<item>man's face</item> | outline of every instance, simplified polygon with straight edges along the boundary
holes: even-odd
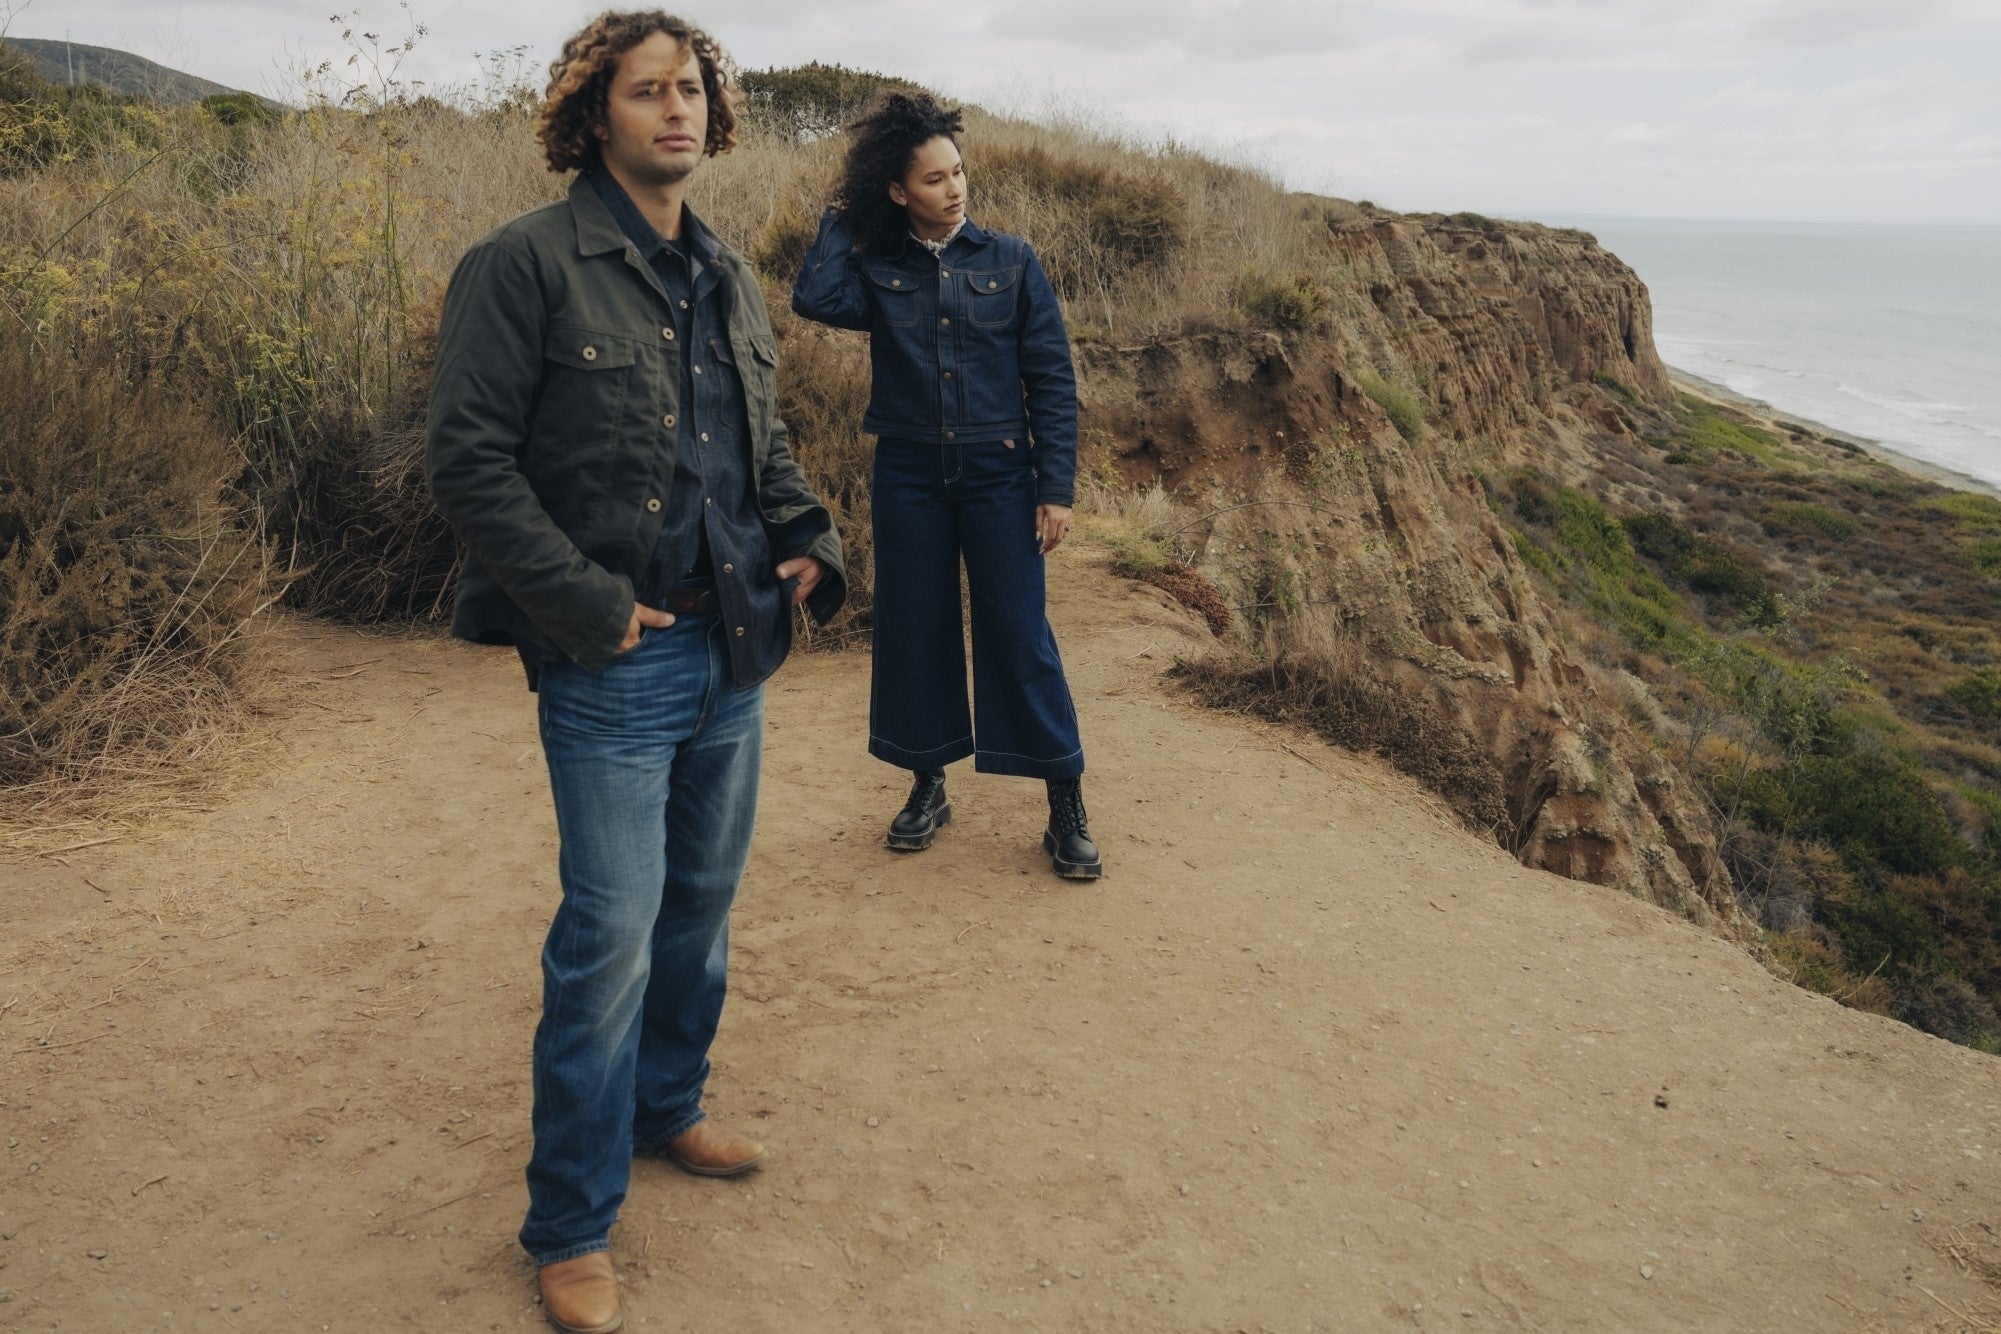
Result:
[[[621,56],[609,84],[603,125],[598,130],[605,162],[620,178],[642,185],[670,184],[687,178],[700,163],[706,140],[709,110],[698,59],[691,47],[664,33],[655,32]]]
[[[893,201],[908,210],[913,230],[924,236],[941,236],[963,219],[967,192],[966,179],[959,151],[951,139],[941,135],[931,139],[917,149],[902,181],[890,185],[889,192]]]

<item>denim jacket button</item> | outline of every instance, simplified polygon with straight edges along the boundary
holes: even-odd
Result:
[[[951,380],[953,377],[953,372],[949,370],[942,371],[942,378],[946,380]]]
[[[949,430],[943,433],[946,441],[953,441],[956,437],[956,433]]]
[[[941,326],[948,326],[950,323],[949,317],[941,317],[939,322]]]
[[[951,274],[950,270],[946,269],[941,269],[941,277],[945,278],[949,278]]]

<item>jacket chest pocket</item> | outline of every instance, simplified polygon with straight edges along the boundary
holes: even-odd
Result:
[[[871,289],[878,318],[887,325],[902,327],[915,324],[920,317],[918,282],[908,275],[885,268],[870,268]]]
[[[990,328],[1006,325],[1014,321],[1021,269],[1017,267],[983,272],[964,272],[963,277],[968,289],[969,317],[974,325]]]
[[[542,390],[530,442],[531,453],[541,454],[552,448],[565,453],[580,449],[603,449],[616,439],[620,415],[634,378],[637,352],[631,339],[571,326],[554,326],[545,336]]]

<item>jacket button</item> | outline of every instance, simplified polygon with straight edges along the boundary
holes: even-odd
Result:
[[[945,440],[950,441],[955,440],[956,436],[955,432],[949,430],[943,433]]]
[[[673,329],[670,327],[663,327],[662,332],[664,338],[671,341],[675,336]]]
[[[711,439],[709,433],[705,432],[700,434],[700,438],[703,442],[707,442]]]
[[[703,369],[699,366],[693,367],[693,373],[698,376],[703,374]]]
[[[598,354],[595,346],[585,346],[582,350],[581,354],[586,361],[595,360]]]
[[[941,269],[941,277],[948,278],[951,276],[951,272],[947,269]]]
[[[891,287],[901,287],[901,279],[892,279]]]
[[[675,428],[677,419],[674,414],[667,414],[663,419],[664,426],[670,429]]]
[[[734,630],[737,637],[742,637],[746,634],[745,627],[739,626]]]
[[[733,573],[734,567],[732,563],[725,563],[723,569],[725,573]]]
[[[987,284],[987,286],[990,290],[997,288],[998,285],[997,280],[990,279]]]
[[[651,513],[656,513],[660,511],[662,507],[661,502],[658,498],[649,498],[646,502],[646,509]]]
[[[948,326],[950,323],[949,317],[941,317],[939,322],[941,326]]]
[[[942,371],[942,378],[946,380],[951,380],[953,377],[953,372],[949,370]]]

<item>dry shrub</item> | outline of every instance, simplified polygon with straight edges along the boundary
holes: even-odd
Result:
[[[980,199],[1016,221],[1014,225],[1033,238],[1054,286],[1065,298],[1099,297],[1116,290],[1131,276],[1158,270],[1187,243],[1187,209],[1174,184],[1158,174],[1123,171],[1091,156],[1061,154],[1042,143],[1004,144],[976,149],[968,171]]]
[[[266,549],[251,516],[230,486],[243,464],[214,420],[156,378],[136,378],[103,340],[40,347],[18,334],[0,340],[0,785],[63,783],[143,770],[154,762],[197,747],[236,707],[243,630],[272,588]]]
[[[1422,694],[1391,678],[1356,644],[1341,651],[1283,650],[1263,659],[1227,654],[1177,664],[1176,673],[1203,703],[1289,724],[1303,724],[1339,746],[1376,755],[1444,797],[1463,817],[1501,839],[1511,828],[1502,778],[1477,740]]]

